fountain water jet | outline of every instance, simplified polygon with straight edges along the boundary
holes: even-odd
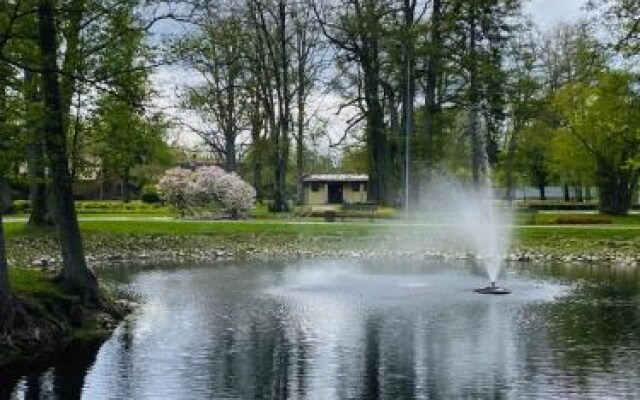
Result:
[[[447,236],[454,239],[452,246],[464,245],[467,251],[471,252],[475,261],[483,267],[486,272],[488,280],[493,284],[487,288],[495,287],[495,283],[499,278],[503,268],[504,256],[508,249],[510,240],[509,221],[509,213],[494,207],[494,201],[490,184],[484,183],[474,187],[470,187],[446,174],[441,174],[438,178],[433,180],[430,186],[426,209],[445,218],[446,226],[442,229],[448,229]]]
[[[472,138],[473,165],[478,168],[474,173],[474,181],[471,185],[455,178],[446,168],[441,172],[432,175],[423,195],[424,203],[422,209],[445,217],[446,225],[452,229],[451,236],[455,238],[454,247],[462,243],[474,254],[474,258],[483,266],[491,284],[486,288],[479,289],[478,293],[506,294],[511,292],[494,286],[503,268],[504,256],[508,249],[510,240],[510,214],[506,208],[496,208],[489,164],[484,141],[486,127],[474,112],[470,112],[469,122],[465,128],[465,135]]]

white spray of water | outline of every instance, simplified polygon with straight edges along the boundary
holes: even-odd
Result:
[[[503,268],[503,261],[510,244],[511,233],[509,228],[511,220],[511,214],[508,209],[495,206],[498,202],[494,195],[491,177],[491,170],[484,141],[487,126],[477,112],[470,111],[459,128],[462,134],[468,136],[473,144],[479,146],[476,152],[479,182],[474,183],[457,179],[452,173],[444,171],[437,172],[431,171],[429,184],[423,186],[420,203],[411,207],[412,212],[411,220],[427,226],[435,222],[439,224],[437,229],[426,229],[418,234],[424,237],[435,238],[447,237],[445,243],[448,247],[444,251],[464,249],[473,253],[477,260],[483,264],[491,282],[495,282]],[[400,240],[406,247],[421,246],[417,241],[399,231]]]
[[[502,270],[504,257],[510,244],[509,213],[494,206],[495,200],[490,186],[484,184],[474,187],[446,175],[440,175],[426,188],[425,200],[420,208],[427,212],[425,219],[439,218],[442,223],[451,244],[464,247],[473,252],[475,256],[485,267],[490,281],[495,282]]]

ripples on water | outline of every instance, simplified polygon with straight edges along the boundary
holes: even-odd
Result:
[[[290,398],[319,399],[368,398],[634,398],[640,396],[640,286],[636,271],[556,267],[545,270],[512,271],[499,282],[515,293],[508,296],[477,295],[472,289],[486,285],[486,280],[472,268],[452,265],[364,265],[347,262],[330,262],[293,265],[256,265],[171,269],[113,274],[123,288],[143,296],[147,302],[103,344],[70,348],[66,354],[23,373],[18,368],[1,372],[0,396],[15,398],[74,398],[80,395],[92,399],[172,399],[235,398],[242,399]]]

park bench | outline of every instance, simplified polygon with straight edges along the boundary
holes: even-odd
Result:
[[[345,211],[341,215],[342,219],[349,216],[349,212],[359,212],[366,213],[370,220],[373,220],[375,216],[375,212],[377,211],[377,204],[373,203],[344,203],[342,206],[342,211]]]
[[[379,207],[374,203],[344,203],[339,210],[333,209],[324,210],[322,214],[326,222],[334,222],[338,217],[343,221],[347,218],[353,217],[356,218],[365,216],[372,220],[375,218],[375,213]]]

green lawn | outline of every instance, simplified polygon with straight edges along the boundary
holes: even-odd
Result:
[[[421,227],[412,223],[404,224],[400,221],[386,222],[379,221],[353,220],[342,222],[325,223],[320,220],[312,222],[299,221],[295,219],[287,220],[271,220],[267,219],[239,221],[189,221],[168,219],[164,220],[145,219],[143,215],[136,218],[107,220],[81,220],[81,229],[87,233],[122,234],[156,234],[181,235],[202,234],[206,235],[247,234],[274,234],[283,235],[358,236],[390,233],[397,232],[399,225],[409,231],[414,230],[419,231]],[[515,227],[516,237],[528,240],[549,240],[553,237],[558,238],[592,239],[611,238],[640,238],[640,216],[629,217],[614,218],[612,223],[607,225],[581,225],[571,226],[565,225],[521,226]],[[48,233],[26,227],[23,221],[14,221],[4,224],[8,236],[21,235],[36,236]]]

